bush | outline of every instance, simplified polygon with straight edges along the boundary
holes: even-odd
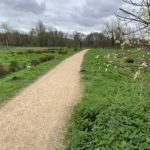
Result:
[[[40,60],[32,60],[31,63],[31,65],[35,66],[40,64]]]
[[[46,53],[50,53],[50,52],[54,53],[56,52],[48,49],[44,50],[27,50],[26,53],[29,54],[39,54]]]
[[[25,53],[23,52],[17,52],[18,55],[23,55]]]
[[[67,54],[67,51],[65,51],[59,50],[58,53],[61,54]]]
[[[20,70],[25,69],[27,66],[25,63],[20,65]]]
[[[9,73],[9,69],[5,67],[1,64],[0,65],[0,76],[3,76]]]
[[[130,63],[134,63],[134,59],[132,58],[127,58],[126,57],[125,62]]]
[[[11,78],[11,81],[16,81],[22,79],[20,77],[14,76]]]
[[[54,56],[44,56],[46,57],[41,57],[40,60],[42,62],[50,61],[50,60],[54,59]]]
[[[53,57],[55,56],[44,56],[46,57],[42,57],[36,60],[32,60],[31,63],[31,65],[35,66],[41,63],[49,61],[55,58]]]
[[[55,50],[49,50],[49,52],[53,53],[57,53],[56,52]]]
[[[18,62],[17,61],[13,61],[10,63],[10,67],[9,68],[11,72],[14,72],[20,70],[20,66]]]
[[[25,52],[28,54],[31,54],[36,52],[30,49],[29,49]]]

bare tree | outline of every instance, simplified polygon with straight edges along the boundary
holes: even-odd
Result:
[[[7,48],[9,45],[9,35],[12,30],[12,29],[8,23],[4,22],[3,22],[0,27],[1,27],[2,30],[4,30],[5,36],[5,41]]]
[[[39,46],[44,46],[46,42],[46,28],[42,21],[39,21],[36,27],[37,39],[37,41]]]
[[[121,26],[120,22],[115,20],[110,21],[112,22],[107,22],[105,25],[105,29],[104,33],[111,39],[111,43],[113,48],[117,45],[115,44],[120,45],[121,41],[122,43],[122,38],[124,33],[124,29],[123,26]]]
[[[79,32],[75,32],[74,37],[74,46],[76,51],[78,48],[82,48],[82,38],[83,34]]]

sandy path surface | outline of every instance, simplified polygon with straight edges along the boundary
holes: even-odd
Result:
[[[65,130],[65,127],[67,120],[74,105],[80,97],[80,77],[79,72],[83,57],[87,50],[84,50],[67,59],[30,86],[24,90],[17,96],[3,107],[0,110],[0,150],[63,150],[63,134]]]

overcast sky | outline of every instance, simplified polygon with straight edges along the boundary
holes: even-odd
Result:
[[[7,22],[16,29],[27,31],[34,27],[40,19],[47,27],[51,27],[68,32],[79,31],[84,32],[88,32],[101,31],[103,28],[103,24],[107,21],[112,19],[114,15],[114,12],[118,10],[118,9],[122,4],[121,0],[0,0],[0,23],[3,22]]]

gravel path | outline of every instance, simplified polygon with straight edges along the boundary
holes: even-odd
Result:
[[[65,131],[65,127],[67,120],[70,115],[72,108],[80,97],[80,78],[79,73],[84,54],[88,51],[84,50],[67,59],[60,64],[55,68],[40,78],[40,79],[24,90],[3,107],[0,110],[0,150],[63,150],[63,136]]]

